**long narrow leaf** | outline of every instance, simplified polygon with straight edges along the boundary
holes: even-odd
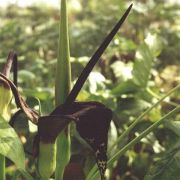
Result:
[[[61,0],[61,7],[60,20],[61,18],[60,25],[59,43],[58,52],[57,68],[56,72],[55,93],[55,102],[56,106],[60,105],[60,104],[64,103],[65,100],[70,90],[71,75],[70,66],[70,54],[69,47],[68,26],[68,22],[66,6],[66,0]],[[56,179],[60,180],[64,178],[63,177],[65,167],[69,161],[70,157],[70,139],[69,128],[66,129],[66,130],[61,133],[60,134],[57,139],[57,148],[56,167],[56,171],[55,173]]]
[[[61,4],[60,23],[59,44],[58,49],[58,58],[56,68],[56,73],[55,92],[55,102],[56,106],[57,106],[65,102],[65,100],[69,93],[70,89],[71,76],[70,65],[70,54],[69,45],[68,26],[68,22],[66,6],[66,0],[61,0]]]

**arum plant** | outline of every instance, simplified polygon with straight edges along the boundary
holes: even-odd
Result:
[[[5,99],[6,100],[0,99],[0,106],[2,107],[0,110],[1,116],[5,117],[7,114],[7,107],[12,97],[13,93],[17,107],[21,109],[33,123],[37,125],[38,131],[34,141],[33,153],[37,161],[37,175],[36,179],[47,180],[52,176],[55,170],[55,179],[59,180],[63,179],[63,171],[68,162],[70,155],[70,143],[68,127],[70,122],[74,122],[76,124],[76,128],[82,138],[90,145],[94,152],[101,179],[104,180],[105,176],[106,167],[111,165],[124,153],[131,147],[159,125],[167,118],[171,117],[172,115],[180,110],[180,106],[177,107],[172,111],[143,132],[119,151],[107,162],[107,139],[108,131],[112,117],[112,111],[100,102],[76,102],[76,99],[89,74],[123,23],[127,17],[132,7],[131,4],[122,17],[107,36],[92,57],[80,75],[71,91],[70,90],[70,72],[68,34],[67,23],[66,0],[61,0],[61,17],[62,19],[60,29],[60,38],[59,47],[60,51],[58,57],[56,81],[56,91],[55,95],[56,107],[48,116],[42,116],[28,106],[21,96],[16,86],[17,84],[17,79],[15,74],[14,84],[9,78],[9,74],[12,63],[17,61],[17,56],[15,52],[10,52],[7,63],[2,74],[0,72],[0,92]],[[1,175],[0,179],[5,180],[4,165],[4,157],[0,156],[0,175]],[[143,114],[122,135],[117,141],[119,142],[122,138],[126,136],[131,129],[138,123],[144,114]],[[94,167],[86,179],[97,179],[98,175],[96,166]],[[174,92],[178,87],[177,87],[170,92]],[[155,105],[147,111],[148,113]],[[18,166],[24,168],[23,164]],[[68,151],[67,152],[63,151],[63,148]],[[9,157],[13,160],[15,157]],[[160,103],[163,99],[162,100],[157,103]]]
[[[58,96],[67,94],[68,90],[61,90],[63,93],[58,92],[60,85],[56,86],[56,95],[56,103],[57,107],[47,116],[41,116],[35,111],[30,108],[23,99],[20,95],[17,88],[13,82],[4,74],[0,73],[0,77],[8,84],[15,98],[15,101],[17,105],[27,116],[32,122],[38,126],[38,132],[34,142],[34,156],[37,157],[37,175],[40,179],[45,180],[50,178],[56,168],[56,140],[59,134],[64,130],[67,136],[67,127],[70,122],[73,121],[75,122],[77,130],[82,138],[84,138],[89,145],[91,146],[95,153],[96,160],[100,171],[101,179],[105,179],[105,174],[107,158],[106,154],[107,148],[107,137],[108,131],[112,117],[112,111],[104,105],[98,102],[75,102],[76,98],[80,91],[89,74],[119,29],[127,17],[132,7],[131,4],[122,17],[107,36],[92,57],[82,72],[70,93],[67,98],[61,97],[63,100],[58,100]],[[60,47],[65,41],[65,52],[59,59],[57,69],[61,64],[61,67],[63,63],[66,71],[70,68],[68,62],[63,62],[61,58],[68,59],[69,57],[69,52],[67,32],[66,9],[66,1],[62,0],[62,9],[64,6],[64,10],[62,12],[62,18],[64,14],[65,22],[60,25],[66,27],[61,29],[61,33],[65,33],[65,40],[60,40]],[[70,87],[69,86],[67,81],[69,81],[69,77],[64,76],[64,80],[64,84],[67,84],[66,88]],[[56,176],[56,179],[63,179],[61,172],[60,175]],[[55,83],[61,83],[57,78]],[[13,53],[10,53],[10,55],[17,56]],[[62,152],[57,151],[58,155]],[[64,75],[67,73],[64,71]],[[65,165],[68,163],[66,161]]]
[[[122,17],[105,39],[94,54],[82,72],[74,86],[69,94],[66,99],[64,97],[68,90],[60,90],[62,96],[60,103],[58,99],[56,101],[57,104],[64,102],[63,104],[57,106],[53,112],[48,116],[44,116],[39,118],[38,123],[38,130],[37,141],[39,144],[39,162],[38,160],[39,168],[39,172],[44,179],[49,177],[52,173],[55,166],[55,162],[51,164],[52,169],[47,170],[49,166],[49,161],[53,162],[55,158],[55,142],[57,137],[62,130],[66,128],[69,122],[73,121],[76,123],[76,127],[81,137],[85,139],[87,143],[91,146],[95,153],[97,164],[99,168],[101,176],[101,179],[105,179],[105,174],[107,158],[106,154],[107,148],[107,136],[110,123],[112,118],[112,114],[111,110],[106,107],[102,104],[98,102],[75,102],[76,98],[80,91],[89,74],[90,73],[102,54],[125,20],[131,9],[132,5],[131,4]],[[60,40],[60,47],[62,44],[66,47],[65,49],[61,48],[62,56],[58,61],[59,65],[61,63],[60,69],[63,71],[62,67],[68,71],[69,67],[68,61],[64,62],[64,60],[67,60],[69,55],[68,47],[66,11],[66,5],[65,1],[62,1],[62,14],[64,10],[64,14],[61,16],[65,18],[64,24],[61,24],[65,29],[62,28],[60,32],[65,32],[65,37],[64,44],[62,37]],[[60,74],[65,83],[65,87],[68,88],[69,86],[67,81],[69,76],[66,71],[63,73],[68,75],[64,77],[64,76],[60,70]],[[62,173],[55,173],[57,174],[61,174],[56,176],[56,179],[62,179]],[[67,129],[65,130],[66,136],[68,135]],[[60,151],[56,151],[62,156],[65,154],[60,154]],[[51,159],[47,159],[47,155],[51,157]],[[60,81],[58,85],[59,87],[61,82]],[[66,160],[69,158],[65,158],[65,162]],[[61,149],[64,148],[66,147],[61,147]],[[62,138],[66,137],[60,136]],[[63,169],[59,170],[56,171],[60,171]]]

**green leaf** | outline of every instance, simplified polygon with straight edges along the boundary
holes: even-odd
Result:
[[[178,147],[173,148],[170,152],[166,153],[163,158],[157,161],[154,166],[153,166],[145,177],[144,180],[172,180],[179,179],[180,175],[180,146],[176,146]]]
[[[5,156],[11,160],[16,164],[18,168],[26,170],[25,169],[25,155],[23,149],[23,147],[16,133],[12,127],[1,117],[0,118],[0,153]]]
[[[133,79],[136,84],[141,87],[145,88],[147,85],[151,72],[152,65],[153,61],[153,57],[147,45],[146,44],[142,44],[138,49],[136,53],[136,60],[134,64],[133,71]]]
[[[21,70],[18,72],[19,80],[25,82],[29,81],[33,81],[36,77],[32,72],[25,70]]]
[[[154,33],[148,33],[146,39],[145,37],[145,42],[149,48],[151,52],[154,57],[158,56],[161,52],[163,47],[161,46],[163,45],[162,38],[156,34]]]
[[[31,180],[33,179],[25,169],[25,156],[23,148],[21,141],[20,141],[18,136],[13,128],[0,116],[0,154],[1,154],[6,157],[13,161],[16,165],[18,169],[18,170],[26,179]]]
[[[67,1],[65,0],[61,0],[61,11],[60,18],[61,16],[60,27],[59,41],[58,54],[58,58],[56,68],[55,92],[55,102],[56,106],[57,106],[65,102],[65,100],[68,95],[70,90],[71,78],[70,57],[69,41],[68,30],[68,21],[67,10],[66,5],[67,7]],[[55,179],[59,179],[59,180],[63,179],[64,170],[70,159],[71,143],[70,139],[69,126],[67,129],[60,134],[57,138],[57,147],[56,166]]]
[[[61,0],[61,11],[60,18],[61,16],[60,27],[59,41],[58,54],[58,58],[56,67],[56,71],[55,98],[55,102],[56,106],[57,106],[63,103],[68,95],[70,90],[71,77],[70,60],[69,40],[68,31],[68,20],[66,6],[66,0]]]
[[[133,93],[137,92],[139,88],[138,87],[131,79],[129,80],[128,80],[119,84],[115,87],[112,89],[111,93],[115,96],[121,96],[123,94]]]
[[[23,169],[18,169],[18,170],[20,173],[20,175],[21,173],[23,177],[28,180],[33,180],[32,176],[31,175],[30,176],[28,172]]]
[[[71,151],[70,153],[71,146],[70,135],[67,135],[64,131],[60,133],[57,138],[57,144],[60,151],[56,151],[58,152],[62,152],[61,153],[57,153],[56,162],[56,179],[61,179],[59,180],[63,179],[63,176],[65,168],[68,163],[70,159]],[[68,133],[69,131],[69,126],[68,128]]]
[[[52,91],[53,93],[52,89],[48,88],[41,88],[27,89],[23,88],[23,92],[25,96],[34,97],[35,97],[41,100],[46,100],[52,98],[52,93],[53,95]]]

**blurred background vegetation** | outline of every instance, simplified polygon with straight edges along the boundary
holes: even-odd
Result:
[[[132,123],[134,119],[155,102],[166,92],[178,84],[180,80],[180,3],[171,0],[167,1],[163,0],[133,0],[134,4],[133,9],[128,19],[114,39],[91,74],[88,80],[77,99],[82,101],[95,100],[104,103],[113,110],[113,121],[109,133],[109,147],[113,144],[119,135]],[[18,82],[19,89],[26,99],[29,104],[34,108],[38,108],[38,99],[40,99],[42,114],[48,114],[53,108],[55,68],[57,53],[59,21],[60,19],[58,7],[49,6],[45,4],[33,5],[26,7],[21,7],[15,4],[11,4],[6,7],[0,7],[0,67],[2,67],[10,50],[17,50],[19,63]],[[168,120],[154,132],[150,134],[118,160],[107,172],[110,180],[140,180],[148,176],[152,179],[169,179],[174,180],[180,178],[180,173],[178,169],[180,166],[179,135],[180,137],[180,115]],[[99,1],[93,0],[69,0],[69,27],[72,69],[72,78],[74,82],[89,59],[100,43],[111,29],[131,2],[121,0],[103,0]],[[83,179],[95,163],[93,153],[86,143],[84,143],[75,130],[72,124],[72,156],[71,161],[66,171],[65,176],[65,180],[73,180],[73,177]],[[159,119],[177,105],[180,101],[180,93],[176,92],[163,103],[154,109],[133,130],[126,139],[109,152],[108,155],[110,157],[119,149],[151,124]],[[27,124],[23,116],[17,118],[15,127],[24,144],[25,150],[27,153],[27,168],[33,175],[34,171],[34,160],[28,152],[32,152],[32,142],[37,129],[31,124]],[[7,170],[10,180],[15,168],[11,162],[7,162]],[[15,111],[15,106],[12,104],[12,115]],[[71,173],[72,177],[68,177]]]

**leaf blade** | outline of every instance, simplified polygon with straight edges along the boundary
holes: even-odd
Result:
[[[25,169],[25,155],[23,149],[23,147],[16,133],[12,127],[1,117],[0,118],[0,153],[5,156],[12,160],[17,166],[18,168],[26,170]]]
[[[136,60],[134,64],[133,71],[133,79],[135,83],[136,84],[141,87],[145,88],[147,85],[150,75],[153,62],[153,57],[147,45],[145,43],[141,45],[140,46],[136,53]]]
[[[65,0],[61,0],[61,12],[60,17],[61,17],[59,33],[58,57],[56,69],[55,90],[55,105],[57,106],[64,103],[65,100],[68,95],[70,90],[71,78],[70,57],[69,41],[68,30],[68,21],[67,10],[66,5],[67,7],[67,1]],[[66,132],[64,131],[59,134],[57,138],[57,152],[63,152],[63,157],[61,154],[57,153],[56,160],[56,170],[55,175],[56,179],[63,179],[64,170],[70,159],[70,151],[71,143],[70,138],[69,127],[66,127]],[[63,150],[66,149],[66,151]]]

